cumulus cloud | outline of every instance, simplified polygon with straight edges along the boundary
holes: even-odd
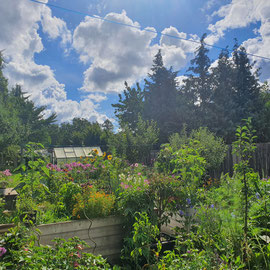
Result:
[[[42,10],[41,17],[41,21],[43,32],[48,34],[51,39],[54,39],[60,36],[62,40],[62,44],[65,45],[69,42],[71,42],[71,37],[72,37],[71,33],[67,28],[66,22],[52,15],[51,9],[47,7],[46,7]]]
[[[243,42],[243,44],[249,53],[266,57],[270,57],[270,53],[269,49],[270,43],[270,1],[260,0],[233,0],[228,4],[223,6],[214,12],[212,16],[217,16],[221,18],[220,20],[217,20],[215,24],[210,24],[208,28],[212,33],[207,37],[206,42],[212,44],[216,42],[225,35],[225,31],[229,29],[243,28],[247,27],[253,23],[261,22],[260,29],[255,29],[254,33],[258,36],[257,37],[249,39]],[[257,67],[262,67],[262,72],[261,80],[269,79],[270,75],[268,71],[270,67],[269,61],[264,60],[260,58],[254,57],[250,57],[253,61],[257,60]]]
[[[107,99],[106,94],[110,92],[119,92],[123,90],[125,80],[130,85],[146,77],[151,67],[154,56],[161,47],[165,65],[180,69],[187,63],[189,55],[194,51],[196,44],[181,40],[173,39],[162,35],[159,43],[153,44],[153,40],[157,35],[154,28],[140,29],[140,24],[129,18],[124,10],[122,13],[110,13],[106,15],[105,19],[130,25],[135,27],[126,27],[96,19],[87,16],[76,28],[72,36],[65,21],[52,15],[50,8],[46,6],[22,0],[16,0],[16,5],[10,1],[0,1],[1,14],[0,19],[0,50],[4,50],[4,55],[7,63],[4,71],[11,85],[19,84],[23,86],[23,90],[28,92],[32,100],[39,106],[43,105],[47,106],[46,116],[55,111],[60,122],[67,121],[75,117],[83,117],[87,119],[101,122],[106,119],[106,115],[99,113],[99,103]],[[68,50],[71,43],[73,48],[78,52],[80,61],[87,65],[81,90],[86,94],[81,101],[68,100],[65,85],[56,79],[54,72],[50,66],[36,63],[35,55],[45,50],[39,31],[43,32],[50,40],[59,38],[59,42],[63,48]],[[197,36],[188,35],[172,27],[163,30],[163,34],[174,35],[183,38],[198,40]]]
[[[171,26],[172,27],[166,28],[162,31],[162,35],[160,41],[160,47],[162,51],[164,58],[164,64],[167,66],[173,66],[173,68],[177,70],[185,66],[192,54],[198,46],[198,43],[190,42],[191,41],[195,41],[199,42],[200,38],[196,35],[188,35],[183,32],[179,32],[176,28]],[[179,39],[170,37],[170,36],[179,37]]]
[[[175,39],[162,35],[159,44],[151,44],[152,40],[156,37],[155,28],[150,28],[140,29],[139,23],[131,20],[127,15],[125,11],[121,13],[110,13],[106,15],[105,20],[113,21],[122,24],[127,24],[135,27],[127,27],[93,18],[87,17],[81,22],[75,30],[73,36],[73,46],[80,56],[80,60],[85,64],[89,64],[89,68],[84,73],[84,82],[81,90],[88,92],[95,92],[97,91],[105,93],[114,92],[121,92],[123,88],[123,82],[126,81],[131,85],[145,77],[151,68],[154,55],[157,53],[158,49],[162,49],[162,54],[164,58],[164,64],[167,66],[172,66],[176,69],[182,68],[187,63],[187,55],[193,52],[197,45],[183,40]],[[191,39],[198,39],[197,36],[187,36],[187,34],[179,31],[174,26],[163,30],[163,34],[171,35]]]
[[[67,97],[64,84],[58,82],[52,69],[47,65],[40,65],[36,63],[34,58],[35,54],[40,53],[44,48],[41,38],[38,32],[40,28],[39,24],[41,24],[43,32],[51,39],[60,38],[62,46],[67,45],[71,40],[71,34],[64,21],[53,16],[50,9],[46,6],[33,3],[29,1],[17,0],[16,5],[11,1],[0,1],[0,9],[1,13],[0,20],[0,50],[4,50],[3,54],[6,61],[6,66],[4,70],[4,74],[9,80],[10,85],[20,84],[23,88],[23,91],[27,91],[31,99],[39,106],[47,105],[46,116],[53,112],[57,113],[59,122],[69,121],[76,117],[83,117],[90,120],[103,122],[107,117],[103,114],[97,113],[98,105],[94,102],[99,102],[105,99],[103,97],[95,95],[87,97],[79,102],[67,99]]]
[[[152,50],[150,43],[157,34],[144,31],[139,29],[122,26],[89,17],[85,17],[84,21],[82,21],[74,31],[73,40],[73,46],[80,55],[80,60],[85,63],[92,63],[84,74],[84,83],[82,89],[87,92],[93,92],[97,91],[106,93],[111,92],[120,92],[123,88],[123,83],[125,80],[132,85],[135,81],[140,79],[148,72],[152,62]],[[133,22],[124,11],[121,13],[110,13],[106,15],[105,19],[138,27],[140,26],[138,22]]]

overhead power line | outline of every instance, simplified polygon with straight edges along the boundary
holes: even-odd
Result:
[[[71,9],[63,7],[48,3],[45,3],[41,1],[35,0],[28,0],[35,3],[44,5],[58,9],[68,12],[74,13],[79,15],[88,16],[92,18],[110,23],[116,24],[122,26],[138,29],[142,31],[154,33],[158,35],[165,36],[167,37],[194,43],[198,44],[202,44],[198,41],[173,35],[168,34],[156,31],[157,30],[148,29],[150,28],[143,29],[139,26],[123,23],[111,20],[106,19],[101,17],[90,15],[89,13],[78,11]],[[203,43],[207,46],[221,50],[227,50],[231,52],[235,51],[234,50],[218,46],[205,43]],[[270,61],[270,58],[263,56],[253,54],[249,53],[245,53],[246,55]]]

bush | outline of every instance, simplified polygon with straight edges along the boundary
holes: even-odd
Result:
[[[55,247],[47,246],[36,246],[27,242],[25,235],[20,234],[15,228],[14,232],[7,234],[1,243],[0,254],[1,260],[0,265],[0,269],[19,269],[23,270],[40,269],[63,269],[70,270],[77,269],[86,270],[91,269],[95,270],[104,269],[111,269],[108,263],[100,255],[96,256],[92,254],[82,252],[83,248],[89,248],[89,246],[83,241],[76,237],[67,240],[61,239],[55,239]]]
[[[174,168],[170,162],[174,158],[175,152],[176,152],[183,148],[189,147],[196,151],[199,155],[205,159],[206,163],[206,170],[210,171],[218,169],[222,163],[225,157],[227,151],[227,147],[224,143],[222,139],[216,136],[206,128],[200,128],[200,129],[192,131],[188,138],[185,132],[181,134],[176,133],[170,136],[169,140],[169,144],[163,145],[161,150],[158,156],[156,166],[160,172],[168,173],[172,172]]]

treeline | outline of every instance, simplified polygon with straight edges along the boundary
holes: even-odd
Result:
[[[184,133],[188,135],[194,130],[204,127],[223,139],[228,144],[235,140],[234,134],[237,126],[241,124],[242,119],[252,118],[253,126],[257,130],[258,142],[270,142],[270,90],[268,85],[259,83],[259,70],[255,70],[255,63],[251,63],[248,58],[245,49],[236,44],[231,55],[228,49],[222,50],[214,63],[208,58],[208,50],[205,45],[205,34],[201,39],[200,45],[195,52],[195,57],[191,61],[191,65],[186,72],[186,76],[180,86],[177,76],[178,72],[164,66],[161,51],[156,54],[151,70],[144,82],[132,88],[125,82],[125,90],[120,94],[118,103],[112,105],[115,109],[115,114],[118,119],[120,129],[115,135],[112,124],[108,119],[102,124],[95,122],[91,123],[85,119],[75,118],[70,123],[56,124],[56,115],[52,114],[48,117],[43,117],[46,107],[36,107],[19,85],[8,91],[8,82],[2,73],[4,66],[2,55],[0,53],[0,163],[6,167],[29,141],[41,143],[47,147],[52,146],[101,146],[104,151],[109,151],[127,159],[131,162],[149,162],[151,149],[158,150],[163,143],[167,143],[174,134]]]
[[[268,85],[259,83],[259,70],[255,70],[255,63],[251,63],[247,56],[245,48],[240,46],[236,42],[231,56],[228,49],[222,50],[213,65],[208,56],[208,52],[204,40],[206,36],[202,36],[200,45],[195,52],[195,57],[191,60],[191,64],[186,73],[186,77],[181,85],[178,84],[177,75],[178,73],[171,68],[167,69],[163,63],[161,51],[156,54],[152,68],[143,86],[130,87],[125,83],[126,88],[123,94],[119,94],[119,103],[111,105],[115,108],[115,113],[123,130],[130,130],[136,133],[136,128],[139,121],[154,121],[159,130],[158,145],[167,142],[170,136],[175,133],[180,133],[184,126],[188,133],[200,127],[207,127],[210,131],[223,138],[225,142],[229,144],[235,140],[235,130],[242,120],[252,116],[253,125],[257,132],[258,142],[265,142],[270,140],[270,93]]]
[[[45,147],[57,146],[84,146],[101,145],[106,151],[109,136],[112,132],[113,126],[111,122],[107,120],[101,125],[97,123],[92,123],[84,119],[74,118],[71,123],[64,123],[60,125],[56,124],[56,114],[52,114],[48,117],[44,117],[46,106],[37,107],[30,99],[27,93],[23,92],[21,86],[17,85],[9,90],[8,85],[8,80],[3,76],[4,63],[2,55],[0,52],[0,170],[8,167],[12,167],[16,166],[16,161],[20,162],[21,155],[25,146],[29,142],[42,143]]]

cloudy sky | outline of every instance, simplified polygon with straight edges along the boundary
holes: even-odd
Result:
[[[36,105],[47,105],[47,113],[57,112],[59,123],[69,121],[75,117],[85,118],[91,121],[97,121],[101,123],[108,118],[114,120],[114,111],[110,104],[118,102],[118,95],[124,88],[124,80],[131,85],[144,79],[151,68],[153,57],[161,47],[165,65],[179,71],[179,81],[184,74],[198,44],[188,41],[169,37],[160,33],[195,41],[199,40],[203,33],[209,34],[205,42],[216,46],[232,48],[235,38],[246,47],[248,53],[270,58],[270,0],[103,0],[39,0],[48,5],[41,4],[28,0],[0,0],[0,48],[3,52],[6,63],[4,74],[9,80],[10,87],[16,84],[22,85],[24,91],[29,93]],[[250,57],[252,61],[257,60],[256,66],[262,67],[260,81],[270,80],[270,62],[261,58]],[[210,48],[210,58],[215,59],[219,53],[218,49]],[[132,27],[122,26],[126,23]]]

